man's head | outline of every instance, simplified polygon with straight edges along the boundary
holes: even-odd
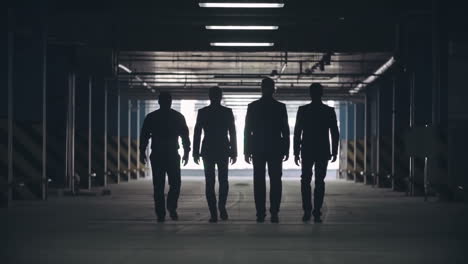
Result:
[[[323,86],[319,83],[312,83],[309,88],[310,98],[311,96],[312,101],[320,101],[322,97],[323,93]]]
[[[212,104],[220,104],[222,97],[222,89],[220,87],[216,86],[215,87],[211,87],[209,90],[209,98]]]
[[[160,106],[160,108],[164,109],[168,109],[171,107],[172,101],[172,97],[170,93],[166,91],[161,91],[159,95],[158,102]]]
[[[274,81],[270,78],[267,77],[263,79],[261,83],[261,87],[262,95],[268,97],[272,97],[275,91],[275,85]]]

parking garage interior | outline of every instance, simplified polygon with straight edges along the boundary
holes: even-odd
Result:
[[[67,2],[51,1],[11,3],[4,12],[8,26],[4,33],[0,133],[0,222],[2,232],[0,259],[6,263],[311,263],[466,263],[468,239],[468,177],[464,165],[467,147],[468,117],[466,75],[468,71],[468,25],[463,4],[450,1],[348,1],[252,0],[230,1],[139,1]],[[256,223],[252,166],[243,160],[243,134],[248,104],[261,97],[261,80],[266,77],[273,79],[276,87],[275,98],[286,105],[289,128],[294,131],[298,107],[310,103],[309,85],[320,82],[324,87],[323,103],[335,109],[340,134],[338,160],[328,166],[322,224],[302,222],[300,167],[294,164],[293,148],[283,166],[283,193],[280,223]],[[209,223],[203,165],[196,165],[191,156],[188,165],[181,167],[182,185],[179,203],[179,221],[155,222],[151,165],[140,162],[140,132],[145,116],[159,108],[158,99],[160,92],[171,92],[173,99],[172,108],[185,116],[191,142],[198,110],[209,105],[208,90],[216,85],[223,90],[222,105],[233,109],[239,153],[238,162],[229,168],[228,222]]]

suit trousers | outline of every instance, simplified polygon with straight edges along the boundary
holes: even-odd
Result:
[[[208,205],[211,215],[217,216],[216,197],[215,185],[216,179],[215,167],[217,166],[218,171],[219,193],[218,207],[220,211],[226,211],[226,203],[229,189],[228,178],[228,173],[229,157],[219,157],[215,158],[209,157],[203,157],[204,168],[205,176],[205,192]]]
[[[152,154],[150,157],[152,170],[154,193],[155,211],[158,218],[165,217],[166,211],[165,188],[166,173],[168,178],[169,188],[167,199],[167,211],[175,211],[177,208],[178,199],[180,194],[181,182],[180,157],[176,152],[172,154],[156,155]]]
[[[313,210],[314,214],[320,215],[320,212],[323,204],[325,189],[325,185],[324,180],[326,176],[328,161],[327,159],[321,160],[317,160],[302,158],[302,166],[301,185],[302,203],[304,212],[310,212]],[[312,209],[311,192],[311,183],[313,172],[312,171],[313,166],[315,171],[315,177],[314,200],[314,207]]]
[[[282,156],[272,156],[254,155],[253,158],[254,182],[254,196],[257,214],[258,217],[264,217],[266,209],[265,210],[266,196],[266,181],[265,177],[266,171],[266,166],[268,163],[268,171],[270,182],[270,214],[276,214],[279,212],[282,193]]]

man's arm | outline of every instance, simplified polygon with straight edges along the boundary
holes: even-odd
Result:
[[[295,164],[299,166],[299,156],[301,151],[302,137],[303,130],[302,117],[303,114],[302,107],[300,107],[297,113],[295,126],[294,131],[294,135],[293,140],[294,144],[293,149],[294,147]]]
[[[288,160],[289,156],[290,140],[290,131],[289,127],[288,120],[286,105],[283,104],[282,107],[281,126],[281,131],[283,139],[284,144],[283,148],[284,147],[283,151],[284,151],[283,155],[285,156],[284,161]]]
[[[144,164],[146,164],[146,150],[149,140],[150,136],[151,138],[151,133],[149,124],[148,115],[147,115],[144,120],[140,135],[140,143],[139,147],[140,153],[140,162]]]
[[[189,131],[184,117],[181,113],[181,119],[180,136],[182,139],[182,143],[184,151],[183,159],[184,165],[185,166],[188,162],[189,153],[191,149],[190,150],[190,146]]]
[[[337,123],[337,119],[336,114],[334,108],[331,108],[331,115],[330,130],[332,142],[332,150],[333,162],[334,160],[335,162],[338,151],[339,136],[339,132]]]
[[[252,153],[251,147],[252,148],[251,144],[252,144],[251,140],[252,132],[252,120],[251,107],[249,104],[247,111],[245,122],[244,137],[244,151],[245,161],[250,164],[250,161]]]
[[[202,129],[202,114],[199,109],[197,116],[197,119],[196,124],[194,129],[193,146],[193,155],[195,163],[197,164],[199,163],[200,153],[200,145]]]
[[[233,113],[231,109],[229,109],[229,124],[228,128],[229,132],[230,157],[233,158],[237,158],[238,153],[237,152],[237,137],[236,132],[235,121]]]

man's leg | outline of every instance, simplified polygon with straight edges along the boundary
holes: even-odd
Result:
[[[218,206],[220,214],[221,219],[226,221],[228,217],[226,209],[226,205],[229,188],[228,177],[228,172],[229,160],[227,157],[221,159],[217,162],[218,170],[219,192],[219,199]]]
[[[314,209],[313,213],[316,220],[316,221],[319,220],[321,222],[320,218],[321,214],[321,209],[323,204],[325,189],[325,185],[324,180],[326,176],[327,168],[328,164],[328,160],[324,160],[320,161],[316,161],[315,164],[315,178],[314,199]]]
[[[310,217],[312,210],[311,188],[312,172],[313,161],[306,159],[302,158],[302,164],[301,171],[302,171],[301,178],[301,189],[302,201],[302,205],[304,212],[304,216],[303,220],[306,221],[310,220]]]
[[[177,220],[178,218],[176,211],[177,209],[177,204],[180,192],[181,184],[180,156],[178,154],[171,156],[166,159],[167,166],[167,170],[169,185],[169,191],[167,197],[167,208],[170,213],[170,215],[173,220]]]
[[[164,221],[165,216],[166,212],[165,195],[164,193],[166,172],[164,168],[164,162],[155,158],[151,158],[150,161],[151,161],[152,173],[154,192],[155,212],[159,221]]]
[[[265,173],[266,161],[264,157],[254,156],[253,158],[254,180],[254,196],[257,214],[257,221],[263,221],[265,217],[265,208],[266,192]]]
[[[269,158],[268,163],[268,169],[270,181],[270,212],[273,218],[277,217],[280,210],[280,206],[282,194],[282,156],[277,157]],[[275,219],[271,219],[275,222]]]
[[[205,177],[205,193],[209,209],[211,216],[210,221],[214,221],[217,220],[216,196],[215,191],[215,162],[211,159],[207,158],[203,158]]]

